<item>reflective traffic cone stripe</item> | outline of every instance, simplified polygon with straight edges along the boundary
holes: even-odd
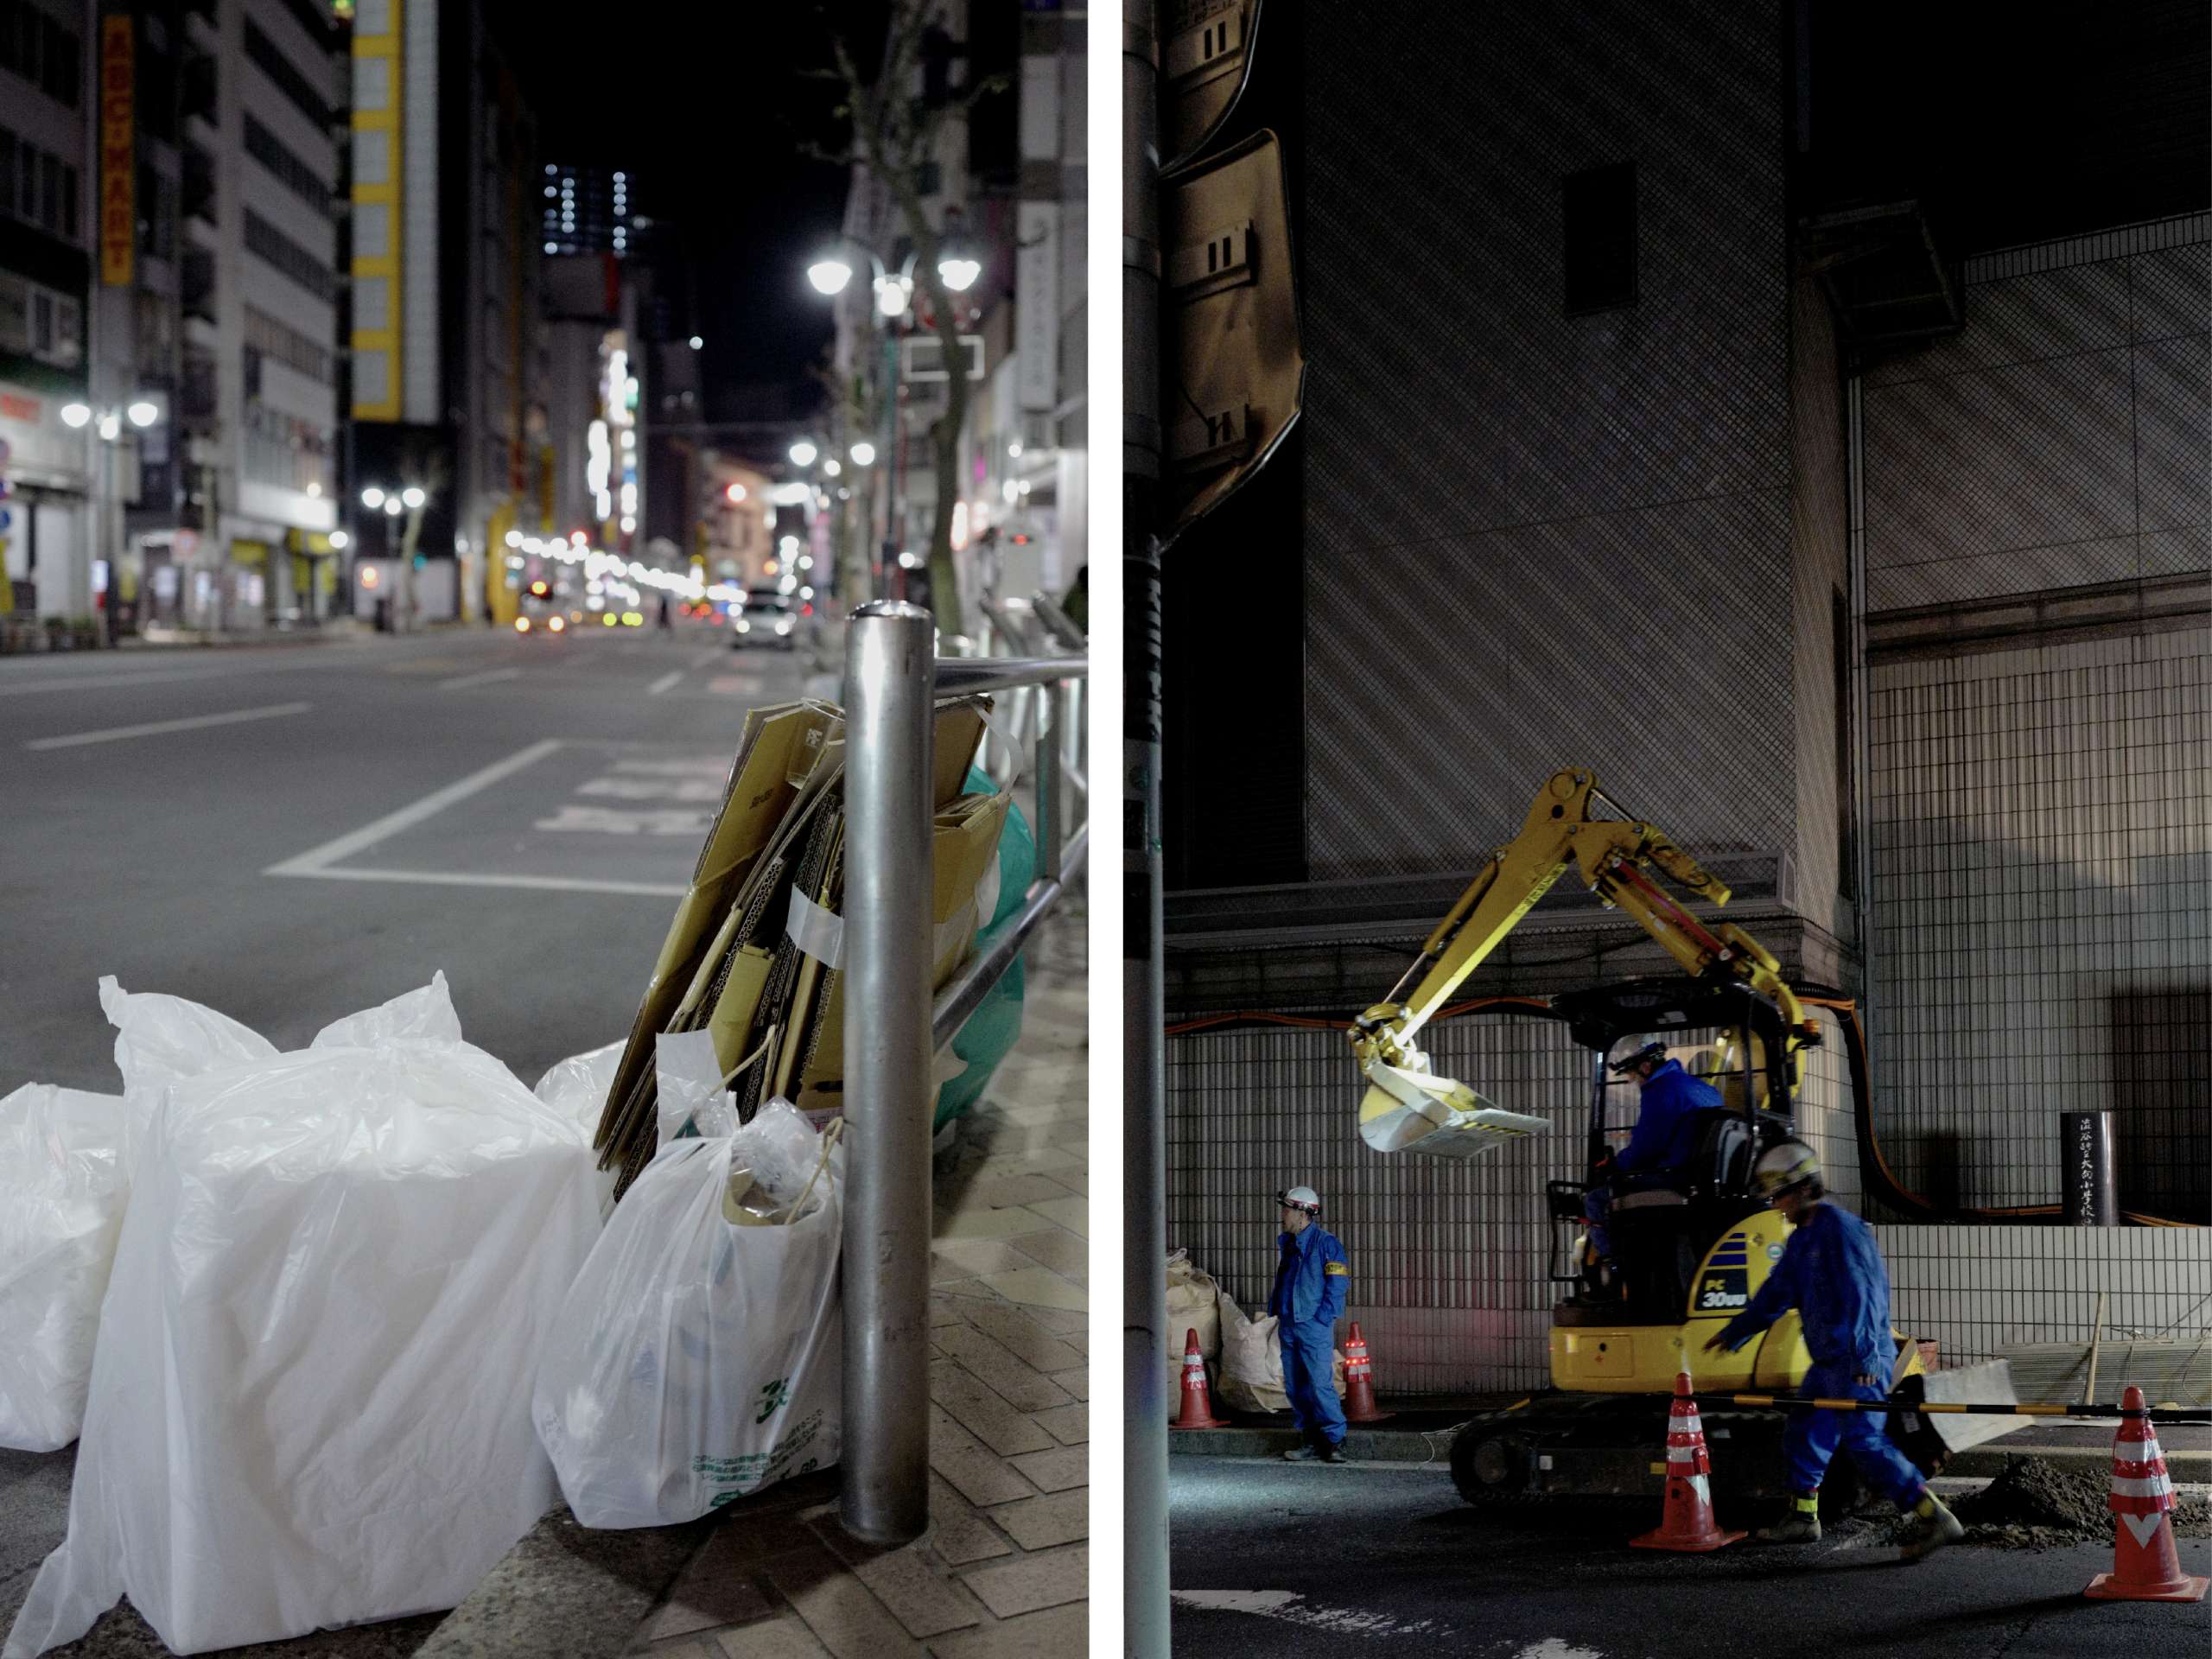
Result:
[[[1365,1423],[1384,1420],[1393,1414],[1381,1410],[1375,1398],[1371,1360],[1358,1322],[1351,1325],[1344,1351],[1346,1389],[1344,1413],[1347,1421]]]
[[[1667,1435],[1666,1487],[1660,1527],[1630,1541],[1632,1547],[1687,1552],[1707,1552],[1744,1538],[1745,1532],[1719,1529],[1711,1509],[1710,1459],[1696,1403],[1690,1396],[1688,1374],[1677,1374]]]
[[[1226,1421],[1215,1418],[1211,1411],[1210,1396],[1203,1353],[1194,1328],[1186,1328],[1186,1346],[1181,1377],[1181,1400],[1178,1420],[1171,1426],[1171,1429],[1184,1430],[1227,1427]]]
[[[2108,1503],[2117,1519],[2113,1572],[2097,1575],[2083,1591],[2086,1597],[2101,1599],[2196,1601],[2206,1595],[2208,1580],[2182,1573],[2173,1538],[2171,1513],[2175,1503],[2172,1484],[2153,1428],[2146,1416],[2124,1415],[2115,1439],[2113,1471]],[[2145,1407],[2140,1389],[2131,1386],[2123,1392],[2123,1411],[2139,1414]]]

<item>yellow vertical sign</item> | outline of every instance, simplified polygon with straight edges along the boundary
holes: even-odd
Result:
[[[129,287],[133,282],[137,221],[135,195],[135,22],[130,15],[110,15],[101,18],[100,97],[99,241],[103,285]]]

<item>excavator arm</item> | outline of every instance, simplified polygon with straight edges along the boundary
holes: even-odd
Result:
[[[1556,772],[1537,794],[1519,835],[1496,852],[1427,939],[1421,954],[1386,1001],[1360,1014],[1348,1035],[1369,1085],[1360,1107],[1360,1133],[1373,1148],[1471,1158],[1548,1126],[1546,1119],[1499,1109],[1462,1084],[1434,1075],[1414,1039],[1463,983],[1569,868],[1608,905],[1628,912],[1694,977],[1719,971],[1733,975],[1776,1002],[1795,1036],[1789,1063],[1796,1067],[1799,1046],[1816,1038],[1774,957],[1731,923],[1707,930],[1644,873],[1653,867],[1694,895],[1717,906],[1727,903],[1731,892],[1652,825],[1626,817],[1592,817],[1593,801],[1612,807],[1587,769]]]

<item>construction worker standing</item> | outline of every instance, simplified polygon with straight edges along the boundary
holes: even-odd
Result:
[[[1734,1351],[1794,1306],[1800,1313],[1804,1340],[1813,1360],[1800,1389],[1802,1397],[1880,1401],[1886,1394],[1896,1354],[1890,1323],[1891,1286],[1872,1230],[1862,1219],[1827,1201],[1818,1159],[1808,1146],[1786,1139],[1763,1153],[1754,1168],[1755,1185],[1792,1227],[1783,1254],[1751,1302],[1705,1344],[1707,1351]],[[1885,1414],[1809,1408],[1790,1412],[1783,1440],[1794,1510],[1785,1520],[1755,1535],[1762,1542],[1799,1543],[1819,1540],[1818,1489],[1840,1441],[1868,1482],[1917,1521],[1901,1555],[1913,1560],[1964,1535],[1962,1526],[1885,1433]]]
[[[1279,1265],[1268,1308],[1278,1319],[1285,1388],[1304,1443],[1281,1454],[1288,1461],[1347,1462],[1340,1448],[1347,1428],[1334,1383],[1334,1324],[1344,1311],[1350,1272],[1339,1241],[1318,1224],[1321,1201],[1312,1188],[1294,1185],[1277,1197],[1283,1231],[1279,1235]]]

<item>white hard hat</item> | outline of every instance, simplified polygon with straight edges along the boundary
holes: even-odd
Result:
[[[1761,1195],[1770,1198],[1779,1192],[1819,1179],[1821,1166],[1813,1148],[1798,1141],[1786,1139],[1779,1141],[1760,1155],[1753,1169],[1754,1185]]]
[[[1318,1216],[1321,1209],[1321,1202],[1317,1193],[1308,1186],[1299,1185],[1278,1194],[1277,1201],[1280,1205],[1302,1211],[1310,1216]]]

